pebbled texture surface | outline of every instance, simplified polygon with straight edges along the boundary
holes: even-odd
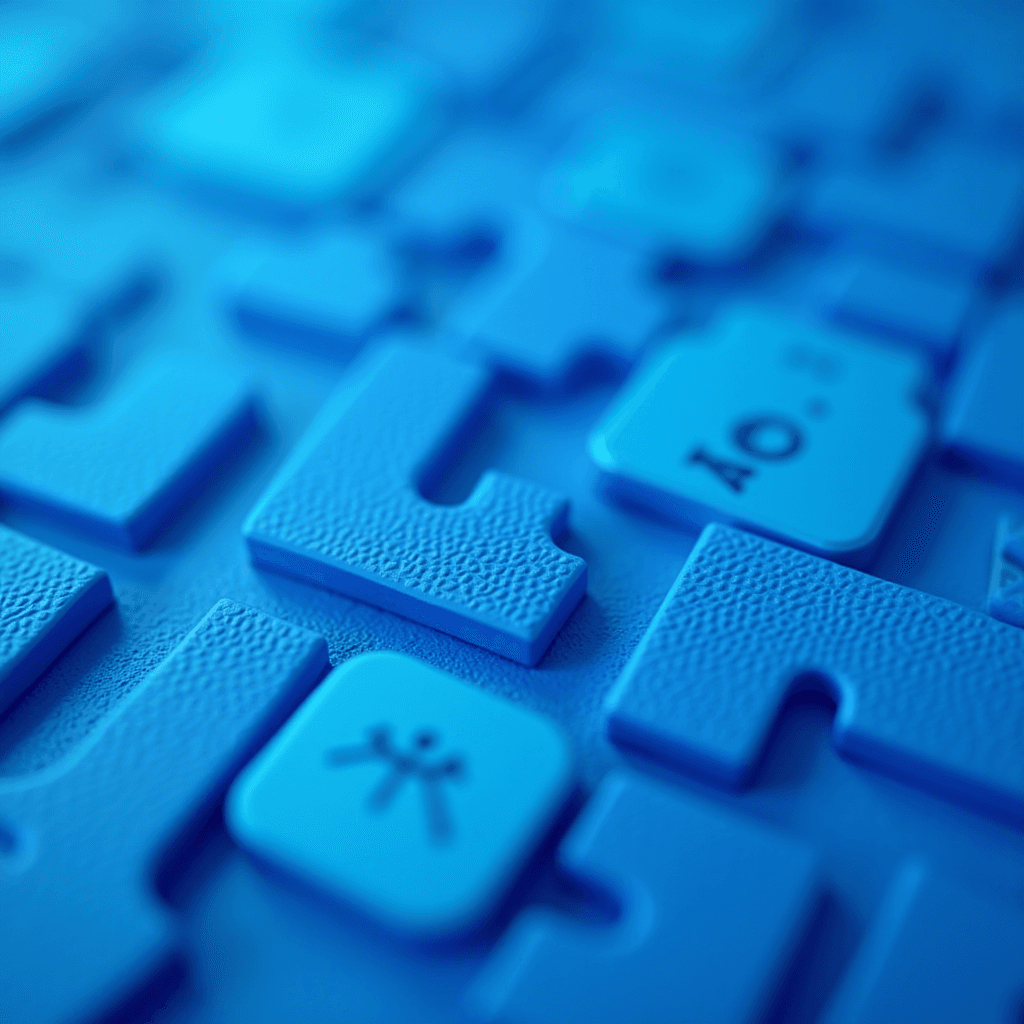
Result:
[[[177,942],[168,912],[155,899],[152,876],[160,856],[216,798],[228,775],[328,667],[324,639],[227,600],[217,604],[165,661],[71,757],[45,771],[0,784],[0,820],[22,848],[4,863],[0,879],[0,1015],[5,1019],[55,1023],[91,1016],[112,998],[165,963]],[[32,967],[44,961],[61,965],[42,986]]]
[[[833,738],[841,751],[948,793],[1020,819],[1024,811],[1024,633],[965,608],[718,524],[706,529],[607,703],[611,736],[730,784],[747,778],[793,682],[808,673],[824,674],[839,703]]]
[[[256,562],[400,613],[527,664],[534,664],[584,592],[587,570],[582,560],[557,548],[551,538],[565,527],[568,503],[542,486],[487,472],[468,500],[456,508],[431,504],[417,493],[464,434],[490,387],[487,372],[432,352],[392,345],[374,356],[356,382],[336,394],[254,510],[243,531]]]
[[[4,709],[33,682],[113,599],[109,579],[102,570],[0,526],[0,710]]]
[[[618,773],[607,776],[558,851],[563,867],[589,885],[608,888],[623,910],[615,924],[598,931],[537,910],[521,915],[485,967],[472,997],[487,1020],[563,1024],[645,1024],[650,1021],[693,1021],[702,1024],[740,1024],[757,1021],[778,984],[811,913],[817,894],[816,866],[809,852],[760,826],[639,777]]]

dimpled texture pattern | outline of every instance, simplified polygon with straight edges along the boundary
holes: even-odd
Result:
[[[729,783],[740,783],[749,773],[793,681],[813,672],[826,678],[839,703],[833,736],[839,750],[922,784],[1019,819],[1024,812],[1024,633],[960,606],[721,525],[708,526],[608,700],[611,737]]]
[[[320,676],[329,663],[324,639],[229,601],[220,601],[170,655],[69,758],[42,772],[0,785],[0,821],[18,846],[0,874],[0,965],[0,1017],[6,1020],[59,1021],[89,1017],[126,986],[139,983],[164,963],[175,947],[173,922],[152,893],[152,872],[161,856],[219,796],[227,777]],[[41,986],[33,967],[43,961],[62,964]]]
[[[0,526],[0,710],[17,697],[61,652],[112,599],[109,579],[102,570]]]
[[[244,530],[255,561],[399,613],[528,664],[536,662],[586,589],[586,567],[582,560],[557,548],[551,537],[565,526],[567,502],[547,489],[497,473],[486,473],[466,503],[454,508],[429,503],[416,491],[461,439],[488,392],[489,374],[440,354],[396,345],[380,350],[353,385],[336,394],[252,514]]]

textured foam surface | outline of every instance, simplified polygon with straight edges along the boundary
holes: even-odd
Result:
[[[178,943],[170,914],[155,896],[153,873],[160,857],[211,804],[227,776],[265,734],[272,721],[288,711],[328,665],[323,638],[225,600],[214,607],[174,651],[93,734],[85,747],[47,771],[0,783],[0,819],[16,848],[2,876],[0,950],[5,982],[0,988],[0,1009],[6,1019],[47,1024],[89,1018],[165,964]],[[45,960],[62,965],[41,985],[34,966]],[[182,728],[178,716],[185,713],[190,726]]]
[[[257,505],[243,530],[255,562],[379,605],[528,664],[536,663],[586,588],[586,568],[581,559],[559,550],[551,539],[565,527],[568,504],[548,489],[495,473],[486,474],[468,500],[457,508],[433,505],[417,493],[464,432],[486,395],[490,376],[480,369],[429,351],[389,345],[368,361],[358,379],[346,385],[331,399],[295,453]]]
[[[561,866],[590,886],[599,886],[613,894],[621,909],[613,925],[584,927],[541,911],[526,911],[513,925],[476,981],[473,998],[484,1019],[504,1022],[641,1024],[654,1020],[699,1021],[703,1024],[750,1024],[761,1019],[813,910],[817,889],[814,859],[806,850],[753,823],[640,778],[620,774],[607,777],[559,849]]]
[[[157,357],[141,364],[100,401],[84,408],[68,408],[34,401],[24,403],[0,427],[0,496],[118,546],[137,548],[147,544],[254,428],[254,407],[245,378],[228,366],[208,358],[185,359]]]
[[[833,737],[840,750],[879,767],[1020,820],[1024,813],[1024,690],[1021,686],[1024,633],[975,612],[721,525],[711,525],[704,533],[608,701],[610,736],[726,783],[737,784],[748,776],[784,698],[809,673],[823,674],[839,703]]]
[[[37,678],[113,599],[109,579],[104,571],[0,526],[0,711],[6,708]]]

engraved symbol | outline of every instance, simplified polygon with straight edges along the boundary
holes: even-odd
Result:
[[[412,749],[402,751],[393,743],[388,726],[376,726],[368,731],[368,741],[364,744],[330,750],[326,754],[327,763],[335,768],[378,760],[389,766],[390,770],[366,799],[369,811],[380,813],[389,807],[407,779],[415,778],[419,781],[429,833],[436,842],[447,842],[452,838],[453,830],[443,790],[444,782],[464,778],[464,764],[459,756],[451,756],[429,763],[426,756],[440,743],[437,734],[428,729],[421,729],[413,738]]]
[[[795,455],[803,445],[803,436],[798,426],[783,417],[774,415],[764,415],[745,420],[734,428],[732,438],[737,447],[757,458],[767,461],[780,461]]]
[[[688,463],[704,465],[708,468],[736,493],[741,493],[747,478],[755,474],[754,469],[711,456],[703,447],[699,447],[690,454]]]

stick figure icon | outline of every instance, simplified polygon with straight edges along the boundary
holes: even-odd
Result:
[[[393,743],[388,726],[375,726],[368,731],[368,741],[364,744],[330,749],[325,757],[331,767],[341,767],[378,760],[390,766],[390,770],[367,798],[367,807],[378,814],[390,805],[406,780],[415,777],[419,782],[430,835],[437,843],[451,840],[453,829],[442,786],[446,782],[464,778],[464,762],[457,755],[430,762],[425,757],[440,744],[439,736],[429,728],[416,732],[410,751],[402,751]]]

